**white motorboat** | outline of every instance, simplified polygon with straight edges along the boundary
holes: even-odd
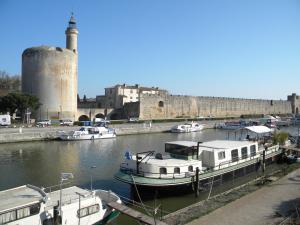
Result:
[[[116,136],[115,130],[114,129],[103,126],[94,126],[96,127],[89,126],[85,126],[83,127],[82,127],[78,130],[72,131],[68,133],[64,132],[60,132],[59,137],[62,140],[91,140],[100,139],[115,138]]]
[[[272,145],[267,148],[254,141],[242,141],[214,140],[216,141],[201,142],[181,141],[169,142],[165,143],[165,153],[146,152],[133,155],[127,152],[124,161],[121,165],[119,171],[115,176],[116,179],[126,183],[147,187],[163,187],[176,186],[186,184],[190,184],[194,182],[196,171],[198,171],[200,181],[227,173],[249,166],[259,164],[262,159],[264,153],[266,160],[280,154],[279,145]]]
[[[106,206],[108,203],[113,202],[121,203],[120,198],[112,192],[103,190],[97,190],[89,191],[75,186],[52,192],[46,193],[43,189],[30,185],[21,186],[0,192],[0,224],[15,225],[30,225],[39,224],[46,225],[61,224],[70,225],[79,224],[84,225],[103,224],[113,219],[118,216],[118,212]]]
[[[196,122],[191,121],[193,122],[183,124],[181,125],[177,125],[171,128],[171,132],[176,133],[185,133],[201,131],[204,127],[203,125]]]

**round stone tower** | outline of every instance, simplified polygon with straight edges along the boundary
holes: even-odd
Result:
[[[73,15],[72,14],[66,33],[66,42],[67,48],[44,46],[34,47],[24,50],[22,57],[22,91],[34,95],[38,97],[41,105],[36,115],[36,119],[50,119],[54,120],[63,119],[67,119],[76,120],[77,108],[77,37],[78,33]]]

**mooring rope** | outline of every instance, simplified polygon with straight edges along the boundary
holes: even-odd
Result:
[[[149,213],[145,206],[144,205],[144,204],[139,194],[135,181],[131,173],[131,177],[133,181],[135,188],[136,191],[139,199],[141,203],[141,204],[143,207],[145,211],[148,215],[148,216],[152,216],[151,213]]]

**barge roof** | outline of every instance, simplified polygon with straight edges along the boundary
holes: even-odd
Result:
[[[212,151],[215,149],[226,149],[239,148],[245,146],[252,145],[250,144],[254,144],[257,142],[243,141],[239,141],[221,140],[216,140],[212,141],[204,142],[199,145],[199,149],[201,149],[205,148],[205,150],[211,149]]]

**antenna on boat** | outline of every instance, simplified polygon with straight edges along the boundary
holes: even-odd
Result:
[[[73,179],[74,177],[72,173],[63,173],[65,172],[61,173],[60,186],[60,197],[59,212],[61,217],[62,215],[62,209],[61,211],[62,203],[62,186],[63,182],[69,179]]]

